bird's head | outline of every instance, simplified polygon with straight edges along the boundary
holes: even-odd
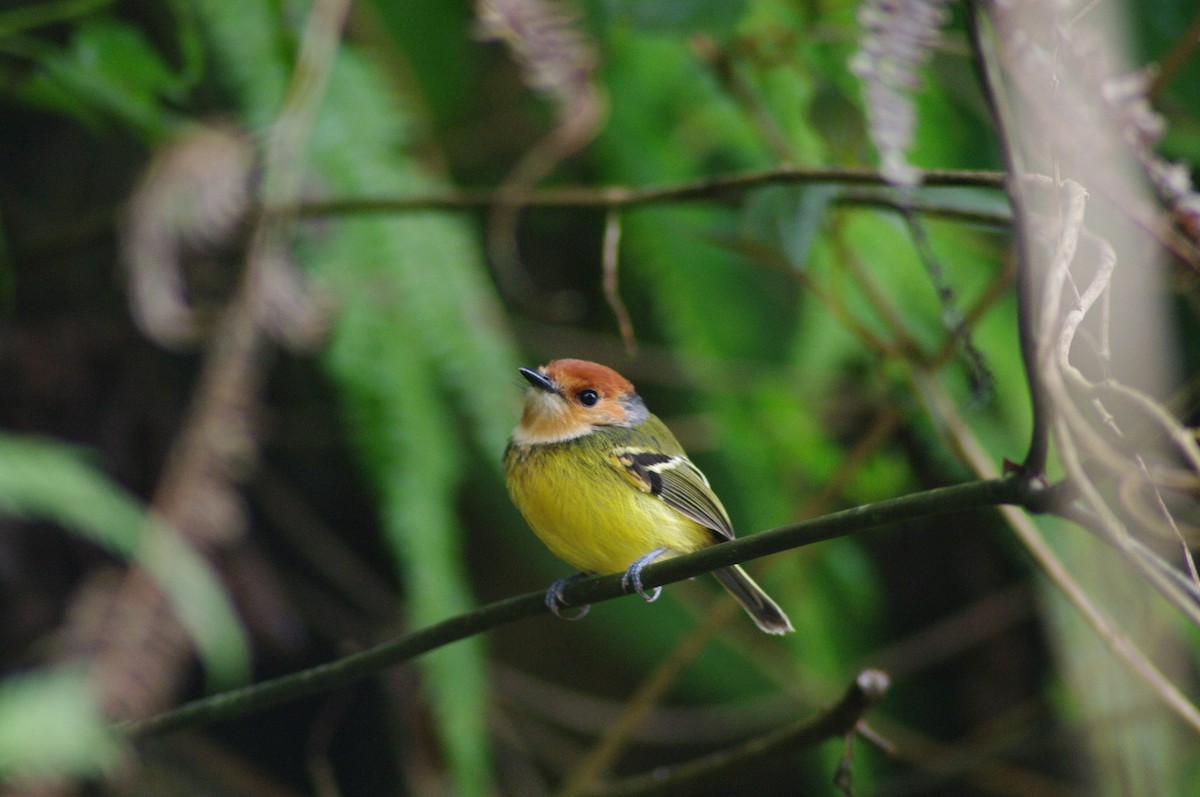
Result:
[[[521,368],[520,373],[529,383],[522,418],[513,435],[514,442],[521,444],[537,444],[559,442],[584,436],[603,426],[633,427],[647,420],[648,411],[631,383],[611,368],[589,361],[574,359],[558,359],[536,369]]]

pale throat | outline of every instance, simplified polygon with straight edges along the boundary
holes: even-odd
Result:
[[[584,436],[593,431],[592,424],[565,411],[559,398],[555,394],[541,393],[532,396],[527,403],[520,424],[513,430],[512,441],[518,445],[535,445],[562,442]]]

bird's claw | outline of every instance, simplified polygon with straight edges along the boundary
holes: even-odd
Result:
[[[622,576],[621,581],[623,589],[627,592],[631,591],[635,592],[648,602],[653,602],[658,598],[661,592],[661,586],[654,587],[649,593],[644,589],[641,578],[641,570],[667,552],[667,548],[663,547],[654,550],[640,557],[631,564]]]
[[[562,592],[565,586],[583,579],[586,575],[581,572],[570,577],[556,580],[547,591],[544,600],[545,604],[552,614],[561,619],[569,621],[577,621],[583,619],[590,610],[590,604],[583,604],[574,615],[563,614],[562,610],[571,607],[565,599]]]

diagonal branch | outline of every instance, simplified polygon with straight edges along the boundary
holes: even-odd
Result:
[[[627,778],[615,783],[599,785],[586,793],[592,797],[648,797],[652,795],[675,795],[694,787],[704,780],[735,771],[750,769],[782,752],[810,748],[826,740],[852,734],[865,715],[885,694],[889,685],[889,677],[880,670],[868,669],[860,673],[838,702],[816,717],[805,719],[750,740],[732,749],[724,750],[672,767],[659,767],[648,773]]]
[[[449,644],[525,618],[547,613],[543,592],[539,591],[504,599],[335,661],[243,688],[197,700],[143,721],[121,724],[121,729],[135,737],[159,734],[191,726],[229,720],[314,693],[342,687],[384,669]],[[643,571],[642,581],[647,589],[684,580],[713,570],[779,552],[894,523],[1001,504],[1015,504],[1038,512],[1044,507],[1046,490],[1031,491],[1029,484],[1020,478],[1010,477],[944,487],[853,508],[712,546],[702,551],[653,564]],[[563,596],[569,604],[597,603],[625,596],[619,575],[591,577],[564,587]]]

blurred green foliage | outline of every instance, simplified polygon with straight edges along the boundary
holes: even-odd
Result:
[[[113,483],[81,453],[54,441],[0,434],[0,511],[11,516],[51,521],[87,537],[108,550],[142,567],[168,596],[195,643],[214,685],[227,687],[246,681],[249,673],[249,646],[224,590],[206,562],[173,535],[163,531],[135,498]]]
[[[469,610],[480,597],[540,588],[565,571],[541,549],[500,493],[499,457],[518,412],[517,366],[568,355],[603,360],[631,376],[653,409],[676,429],[746,534],[828,511],[970,477],[946,443],[932,393],[947,395],[995,463],[1022,456],[1030,413],[1005,267],[1007,236],[954,221],[921,221],[961,312],[1000,288],[970,328],[994,386],[980,396],[960,348],[935,361],[949,334],[938,290],[900,215],[857,205],[846,187],[761,187],[737,201],[649,205],[621,213],[620,277],[644,357],[623,358],[600,289],[598,210],[522,211],[522,253],[529,271],[571,298],[561,309],[497,295],[482,249],[483,214],[432,211],[340,215],[296,224],[291,244],[305,271],[336,307],[327,344],[316,357],[371,497],[407,628],[419,627]],[[583,6],[611,109],[598,138],[552,179],[601,185],[660,186],[775,165],[871,165],[857,81],[846,67],[858,44],[853,2],[711,2],[596,0]],[[304,194],[316,198],[406,197],[495,182],[552,124],[502,49],[476,41],[466,3],[357,3],[310,139]],[[99,137],[115,129],[151,147],[219,114],[263,138],[285,101],[308,4],[270,1],[179,0],[150,12],[140,3],[47,3],[45,17],[0,13],[7,104],[53,112]],[[990,518],[836,541],[771,559],[755,572],[791,615],[799,633],[780,641],[751,640],[738,619],[674,678],[670,698],[684,705],[732,704],[769,694],[804,712],[831,701],[864,661],[974,601],[1033,578],[1022,555]],[[450,794],[495,794],[500,746],[524,749],[510,738],[491,683],[493,662],[516,662],[550,681],[623,699],[694,631],[716,594],[699,584],[678,586],[651,609],[634,600],[600,607],[580,626],[544,623],[538,629],[457,643],[418,664]],[[232,611],[207,571],[181,551],[155,552],[130,535],[148,528],[145,509],[73,453],[46,442],[0,437],[0,510],[50,520],[146,565],[175,599],[213,678],[238,678],[250,659]],[[967,657],[907,662],[917,674],[897,685],[893,719],[930,736],[959,737],[1025,700],[1041,708],[1059,686],[1042,633],[1084,634],[1061,623],[992,636],[987,655],[1008,660],[1013,694],[993,704],[990,661],[968,669]],[[89,709],[76,674],[54,673],[0,686],[0,762],[90,772],[112,763],[116,750]],[[917,98],[920,123],[911,160],[922,167],[997,168],[997,154],[963,47],[939,53]],[[1170,151],[1195,157],[1200,73],[1192,63],[1167,90]],[[1179,2],[1155,0],[1138,22],[1150,58],[1174,43],[1170,21],[1194,14]],[[842,751],[831,746],[779,778],[824,789]],[[950,210],[1004,209],[997,192],[959,188],[937,194]],[[869,751],[854,760],[856,783],[869,794],[898,768]],[[4,254],[0,299],[20,306],[19,254]],[[71,728],[57,761],[42,761],[34,742],[56,724]],[[1182,784],[1194,755],[1163,762]],[[1071,708],[1027,731],[1061,729]],[[388,738],[371,752],[403,760]],[[944,793],[973,794],[951,777]]]
[[[69,776],[92,778],[115,771],[124,752],[122,741],[107,725],[94,704],[87,675],[82,669],[63,667],[5,679],[0,685],[0,778],[34,780],[39,776],[55,778]]]

